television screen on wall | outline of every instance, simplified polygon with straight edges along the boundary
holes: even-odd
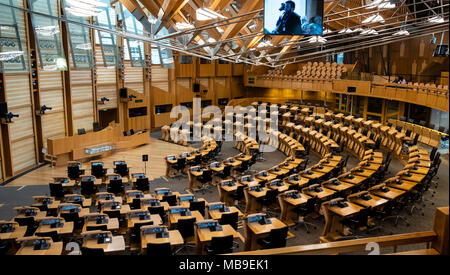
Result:
[[[305,36],[312,35],[322,35],[323,29],[323,12],[324,0],[264,0],[264,34],[277,35],[301,35]]]

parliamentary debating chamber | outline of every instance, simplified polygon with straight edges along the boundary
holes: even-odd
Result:
[[[138,0],[0,0],[0,255],[139,255],[160,256],[183,255],[449,255],[449,1],[441,0]]]

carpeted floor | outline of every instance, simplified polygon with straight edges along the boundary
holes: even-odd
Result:
[[[382,223],[382,231],[368,234],[364,233],[357,233],[362,237],[366,237],[422,231],[431,230],[433,226],[433,221],[435,208],[449,205],[449,170],[448,155],[442,156],[442,163],[436,179],[439,183],[433,198],[430,191],[425,197],[435,203],[427,202],[424,208],[424,217],[417,210],[411,215],[404,210],[403,216],[408,219],[410,226],[406,226],[404,222],[400,221],[397,227],[393,226],[393,221],[386,221]],[[49,193],[48,186],[15,186],[11,187],[7,186],[0,186],[0,219],[5,220],[11,219],[15,214],[13,208],[17,206],[31,205],[33,201],[32,195],[44,195]],[[324,226],[324,220],[322,216],[317,219],[310,221],[317,226],[317,229],[312,229],[308,235],[302,226],[298,230],[290,229],[290,232],[294,234],[295,238],[290,238],[287,243],[288,246],[318,243]],[[185,193],[188,186],[188,181],[187,176],[179,179],[173,179],[157,178],[150,182],[150,188],[152,189],[160,187],[169,187],[174,191]],[[250,168],[252,170],[258,171],[270,168],[278,164],[287,157],[279,151],[268,153],[264,153],[264,161],[258,162]],[[221,152],[218,158],[219,161],[228,157],[236,155],[240,152],[233,148],[233,142],[224,142]],[[219,201],[218,193],[216,188],[212,188],[205,194],[195,194],[199,197],[203,197],[209,202],[215,202]],[[403,168],[402,163],[394,157],[389,168],[389,173],[387,177],[391,176]],[[310,153],[308,167],[319,160],[319,156],[314,153]],[[402,251],[406,249],[420,249],[425,248],[425,245],[414,245],[407,247],[399,247],[397,251]],[[351,168],[355,166],[359,161],[351,155],[348,162],[347,167]],[[180,254],[193,254],[194,250],[188,248]],[[160,132],[150,134],[157,139],[161,136]],[[243,247],[242,242],[234,251],[242,251]],[[392,252],[392,249],[381,249],[382,253]],[[199,147],[201,143],[194,143],[191,147]],[[243,228],[239,228],[239,232],[244,236]],[[422,146],[424,149],[431,150],[429,148]]]

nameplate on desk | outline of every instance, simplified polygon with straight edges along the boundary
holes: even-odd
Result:
[[[89,155],[99,154],[100,153],[110,151],[114,149],[114,146],[112,145],[103,145],[99,146],[89,147],[85,148],[85,153]]]

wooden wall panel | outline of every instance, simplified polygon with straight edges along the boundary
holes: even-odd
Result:
[[[138,92],[143,93],[144,93],[144,81],[143,68],[133,67],[131,67],[131,65],[129,61],[125,61],[125,67],[124,65],[125,71],[125,80],[124,78],[125,83],[125,87],[130,88]]]
[[[11,151],[13,163],[13,173],[17,173],[33,166],[37,164],[35,157],[35,146],[34,137],[23,139],[16,142],[12,142],[11,147]]]
[[[29,86],[28,76],[23,75],[19,76],[13,76],[5,75],[5,84],[6,100],[8,103],[8,108],[13,109],[14,107],[26,105],[31,104],[31,100]]]
[[[92,87],[91,70],[71,70],[71,84],[72,106],[73,130],[75,134],[78,129],[84,128],[87,131],[92,131],[93,127],[92,123],[94,122],[94,117],[93,94]]]
[[[97,83],[97,102],[103,97],[109,98],[109,101],[105,101],[105,104],[98,104],[98,110],[109,109],[117,108],[117,94],[116,77],[117,69],[114,67],[105,67],[103,62],[103,58],[100,45],[96,45],[95,48],[96,63]]]
[[[12,170],[13,174],[17,173],[36,164],[36,157],[33,120],[33,110],[29,82],[29,78],[28,74],[20,74],[16,75],[5,75],[4,79],[5,89],[5,97],[8,104],[8,111],[19,115],[19,117],[13,119],[14,123],[9,124],[9,140],[11,147]]]
[[[117,89],[115,84],[111,85],[97,85],[97,101],[98,101],[103,97],[105,97],[109,99],[109,101],[105,101],[105,104],[98,104],[98,109],[108,109],[117,108],[117,93],[116,91]]]
[[[65,131],[64,127],[54,127],[51,125],[58,125],[62,123],[64,123],[64,112],[61,112],[51,113],[50,112],[41,117],[42,127],[43,145],[45,149],[47,146],[47,139],[51,137],[54,137],[65,136]]]

